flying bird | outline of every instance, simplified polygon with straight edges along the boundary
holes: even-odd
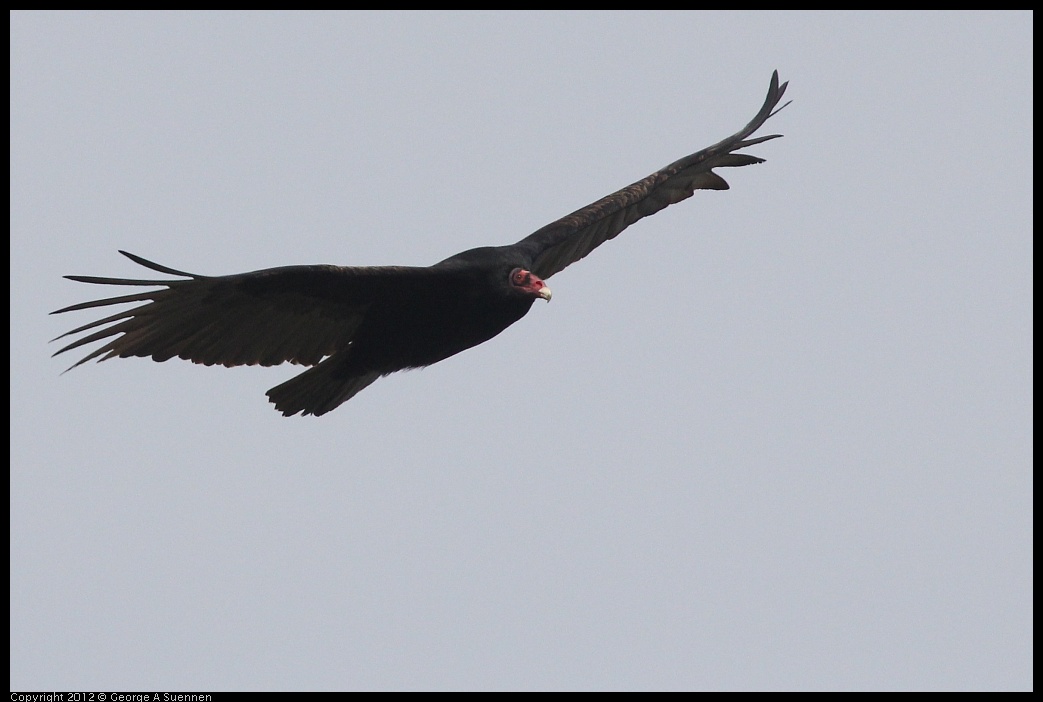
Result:
[[[787,87],[775,71],[762,107],[751,121],[734,135],[677,161],[639,181],[547,225],[514,244],[470,249],[427,267],[344,267],[329,265],[286,266],[226,276],[207,276],[176,270],[121,250],[122,254],[141,266],[178,279],[150,280],[70,275],[65,278],[84,283],[162,288],[71,305],[51,314],[140,302],[145,303],[81,326],[57,338],[90,332],[57,351],[54,356],[97,341],[108,340],[69,369],[98,357],[148,357],[161,362],[176,357],[207,365],[275,365],[288,362],[311,368],[267,391],[267,397],[283,415],[325,415],[383,376],[404,369],[428,366],[491,339],[524,316],[537,299],[552,299],[546,280],[641,219],[693,195],[695,189],[724,190],[730,187],[714,168],[747,166],[765,160],[735,151],[782,136],[777,134],[750,138],[774,113]]]

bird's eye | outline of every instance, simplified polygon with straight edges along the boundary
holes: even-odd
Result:
[[[517,269],[511,273],[512,282],[516,285],[522,285],[526,283],[529,276],[527,272],[522,269]]]

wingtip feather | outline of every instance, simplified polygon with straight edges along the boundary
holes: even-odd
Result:
[[[206,277],[171,268],[154,262],[132,253],[122,250],[118,250],[118,252],[138,264],[142,266],[162,273],[192,278],[197,278]]]

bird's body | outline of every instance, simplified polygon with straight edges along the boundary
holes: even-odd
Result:
[[[380,267],[290,266],[234,275],[211,277],[181,272],[121,251],[138,264],[182,279],[164,281],[67,276],[83,283],[160,287],[164,289],[81,303],[56,311],[63,312],[134,302],[147,303],[79,327],[62,336],[98,329],[60,349],[58,354],[104,338],[109,340],[76,364],[95,358],[143,356],[162,362],[174,356],[206,365],[275,365],[286,361],[312,367],[269,391],[267,395],[281,413],[321,415],[335,408],[381,376],[404,369],[430,365],[490,339],[524,316],[537,298],[551,299],[545,279],[581,258],[637,220],[692,195],[696,189],[728,189],[727,183],[711,168],[745,166],[763,159],[733,152],[779,135],[748,139],[773,113],[785,90],[775,73],[761,112],[741,131],[717,144],[678,161],[648,177],[540,229],[513,245],[471,249],[428,267]]]

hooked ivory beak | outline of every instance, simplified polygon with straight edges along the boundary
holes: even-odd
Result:
[[[538,296],[547,301],[550,301],[552,296],[552,292],[549,287],[545,285],[537,292]]]

